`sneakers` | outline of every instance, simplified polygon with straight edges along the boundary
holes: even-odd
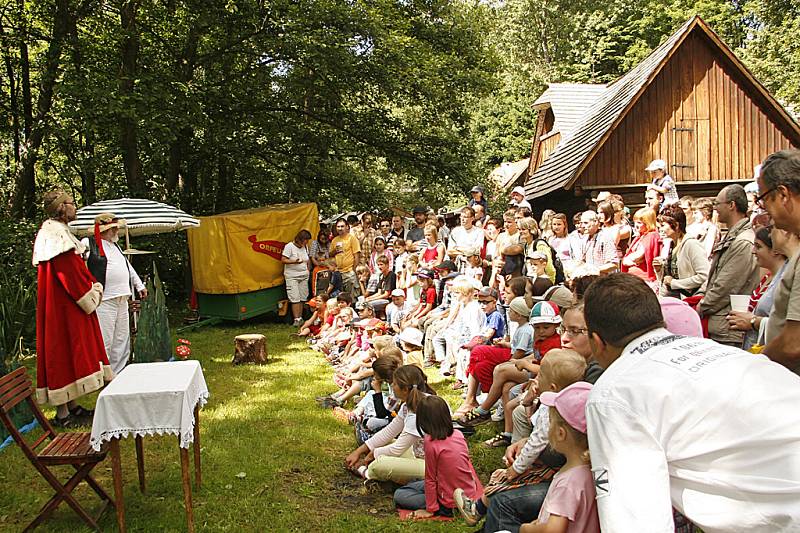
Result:
[[[483,518],[477,512],[475,502],[466,496],[464,492],[461,488],[457,488],[454,492],[453,497],[456,503],[458,509],[463,515],[468,526],[475,526]]]
[[[293,327],[297,327],[301,326],[304,322],[305,321],[301,318],[295,318],[293,322]]]
[[[492,438],[484,442],[484,446],[485,445],[491,448],[506,447],[511,444],[511,437],[500,433],[499,433]]]
[[[502,402],[497,402],[501,404],[500,405],[491,416],[491,420],[494,422],[499,422],[504,420],[504,409],[502,405]]]
[[[491,419],[491,414],[492,413],[488,412],[484,414],[479,413],[477,409],[474,409],[459,419],[458,421],[461,425],[466,426],[476,426],[485,423],[489,422]]]

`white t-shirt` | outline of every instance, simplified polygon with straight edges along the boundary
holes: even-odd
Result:
[[[288,264],[284,264],[284,277],[288,279],[299,279],[309,277],[308,263],[309,257],[307,249],[305,247],[301,248],[296,246],[293,242],[289,242],[285,246],[282,253],[283,256],[291,260],[302,260],[302,263]]]
[[[484,231],[480,228],[473,226],[470,230],[466,230],[463,226],[458,226],[453,229],[449,238],[448,250],[451,250],[457,247],[462,249],[475,248],[479,250],[482,248],[484,239]]]
[[[105,281],[103,290],[102,301],[104,301],[123,296],[131,296],[131,282],[137,293],[145,287],[132,266],[127,261],[124,255],[116,244],[101,238],[103,249],[107,262]],[[81,240],[88,251],[89,247],[89,241],[87,237]]]
[[[586,407],[590,451],[602,531],[673,533],[672,505],[705,532],[797,531],[800,520],[800,408],[800,377],[762,355],[756,355],[709,340],[672,335],[665,329],[658,329],[637,338],[625,347],[621,356],[602,374],[591,392]]]

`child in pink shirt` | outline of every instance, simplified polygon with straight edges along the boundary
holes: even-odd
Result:
[[[520,533],[600,533],[599,519],[597,511],[595,487],[590,466],[586,429],[585,406],[592,385],[585,382],[577,382],[565,388],[560,392],[543,392],[539,398],[541,404],[550,407],[550,425],[548,438],[551,446],[566,457],[566,463],[553,478],[542,506],[537,521],[520,526]]]
[[[411,482],[395,491],[394,500],[397,506],[401,508],[415,510],[410,516],[415,519],[423,519],[435,516],[451,516],[455,505],[453,494],[456,487],[462,487],[471,498],[480,498],[483,494],[483,488],[471,462],[467,444],[461,432],[453,429],[452,416],[446,402],[438,396],[427,396],[418,403],[416,421],[419,432],[424,435],[425,469],[425,479]]]

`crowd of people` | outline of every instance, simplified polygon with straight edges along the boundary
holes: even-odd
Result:
[[[450,229],[425,207],[415,207],[410,229],[401,217],[341,219],[315,237],[304,229],[283,250],[286,285],[297,332],[333,366],[336,389],[316,400],[338,418],[353,425],[358,446],[344,458],[346,466],[367,483],[395,482],[394,502],[416,519],[457,515],[488,532],[597,531],[625,532],[720,531],[798,531],[800,521],[800,280],[800,153],[800,149],[771,154],[758,169],[756,184],[724,186],[713,199],[680,197],[663,161],[652,161],[644,206],[631,214],[620,196],[601,191],[592,208],[572,216],[545,210],[537,222],[521,188],[513,189],[508,207],[494,217],[479,186],[459,213],[459,225]],[[74,198],[60,190],[44,197],[47,215],[34,244],[33,263],[38,269],[37,336],[37,399],[57,407],[55,422],[64,427],[83,424],[92,415],[75,400],[101,388],[125,362],[128,342],[121,316],[131,294],[148,295],[115,244],[121,221],[109,212],[97,217],[94,238],[80,243],[66,226],[76,215]],[[503,461],[486,480],[476,474],[468,444],[478,425],[497,422],[498,434],[478,445],[505,449]],[[449,405],[428,382],[435,372],[462,397],[459,405]]]
[[[693,531],[791,531],[800,523],[800,418],[793,406],[800,396],[800,286],[793,288],[800,244],[800,150],[774,153],[762,165],[756,186],[726,185],[714,199],[679,197],[664,161],[652,161],[644,206],[631,214],[620,196],[601,191],[594,208],[571,217],[545,209],[538,222],[519,188],[513,191],[508,208],[494,218],[481,188],[474,188],[456,227],[449,228],[425,207],[414,207],[412,228],[406,228],[401,217],[341,219],[313,239],[303,231],[284,255],[286,266],[307,262],[305,274],[288,293],[293,304],[302,304],[312,290],[307,318],[294,314],[297,331],[333,366],[336,389],[316,401],[355,428],[357,446],[345,459],[346,466],[368,483],[395,482],[394,503],[417,519],[461,514],[470,526],[483,522],[483,531]],[[481,445],[506,448],[503,461],[488,479],[478,479],[467,444],[477,426],[495,421],[500,431]],[[460,405],[448,405],[427,382],[434,371],[463,396]]]

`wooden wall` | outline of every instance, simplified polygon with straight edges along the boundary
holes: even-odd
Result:
[[[703,32],[695,31],[687,38],[578,178],[575,185],[594,186],[646,183],[648,179],[644,169],[652,159],[666,159],[671,175],[679,182],[714,181],[747,179],[753,176],[753,167],[774,151],[790,147],[792,131],[780,131],[778,115],[716,48],[711,48]]]

